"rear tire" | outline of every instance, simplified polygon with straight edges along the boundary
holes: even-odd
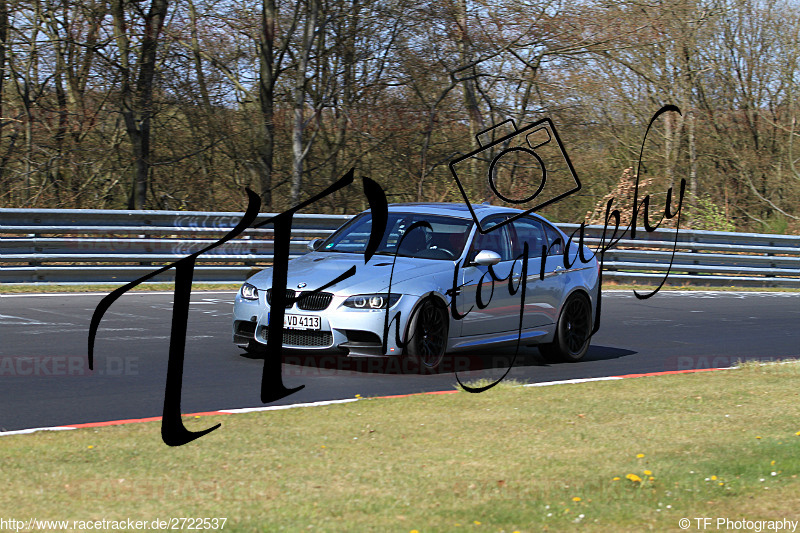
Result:
[[[540,352],[546,359],[568,362],[576,362],[581,360],[587,352],[590,344],[592,327],[591,308],[588,298],[580,294],[573,294],[564,305],[557,324],[553,342],[546,344],[542,344],[538,346]]]
[[[446,306],[433,296],[423,301],[415,312],[408,329],[409,335],[406,351],[409,361],[414,368],[432,373],[438,370],[444,358],[447,346],[449,326],[448,315]]]

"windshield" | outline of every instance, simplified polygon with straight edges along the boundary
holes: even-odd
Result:
[[[414,213],[395,213],[388,214],[387,228],[376,254],[397,256],[445,260],[454,260],[461,255],[472,227],[472,221],[458,218]],[[329,238],[318,251],[326,252],[364,253],[368,242],[372,227],[371,213],[365,213],[355,218]],[[407,229],[413,224],[422,221],[427,222],[431,227],[420,226],[404,237]]]

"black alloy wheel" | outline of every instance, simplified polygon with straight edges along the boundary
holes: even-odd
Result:
[[[591,315],[591,309],[589,301],[586,297],[580,294],[574,294],[564,305],[556,327],[555,337],[552,343],[539,345],[540,353],[549,359],[556,359],[568,362],[576,362],[582,359],[587,352],[590,343],[592,326]]]
[[[412,364],[420,369],[434,371],[438,369],[444,357],[447,344],[449,327],[447,309],[440,301],[432,297],[425,300],[416,311],[412,319],[409,329],[409,343],[407,347],[407,353]]]

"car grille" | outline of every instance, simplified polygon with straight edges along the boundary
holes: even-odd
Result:
[[[283,346],[290,347],[330,347],[333,343],[333,337],[331,332],[323,331],[301,331],[283,330]],[[263,337],[267,338],[267,328],[264,326]]]
[[[326,309],[331,302],[333,294],[325,292],[311,293],[308,296],[297,302],[298,308],[307,311],[318,311]],[[306,293],[302,292],[297,293],[293,290],[287,288],[286,293],[286,303],[285,308],[288,309],[292,307],[296,300]],[[271,306],[271,297],[272,289],[267,289],[267,301]]]
[[[289,309],[293,306],[294,302],[295,295],[295,291],[290,289],[286,289],[285,298],[286,299],[285,308]],[[272,295],[272,289],[267,289],[267,301],[269,305],[271,305]]]
[[[323,292],[319,293],[312,293],[297,302],[298,308],[309,311],[317,311],[326,309],[331,302],[333,295],[330,293]],[[304,292],[297,296],[300,298]]]

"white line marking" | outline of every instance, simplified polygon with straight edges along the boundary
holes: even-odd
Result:
[[[172,336],[106,336],[104,335],[101,340],[110,341],[140,341],[163,340],[170,339]],[[193,340],[211,338],[215,337],[211,335],[196,335],[194,336],[186,336],[186,340]]]
[[[4,315],[0,314],[0,324],[14,324],[21,325],[19,324],[30,325],[73,325],[68,323],[57,323],[41,322],[31,318],[21,317],[10,315]]]
[[[312,407],[336,404],[348,403],[358,401],[357,397],[350,399],[345,399],[315,402],[273,406],[256,407],[250,408],[229,409],[219,410],[219,412],[231,414],[267,411],[289,409],[299,407]]]
[[[41,427],[39,428],[35,428],[19,430],[0,432],[0,436],[16,435],[21,434],[27,434],[36,432],[41,431],[54,431],[73,430],[77,428],[71,427]]]
[[[537,387],[554,385],[567,384],[574,384],[591,382],[602,381],[619,380],[624,378],[618,377],[599,377],[595,378],[574,379],[554,381],[545,382],[528,384],[522,386],[529,387]]]

